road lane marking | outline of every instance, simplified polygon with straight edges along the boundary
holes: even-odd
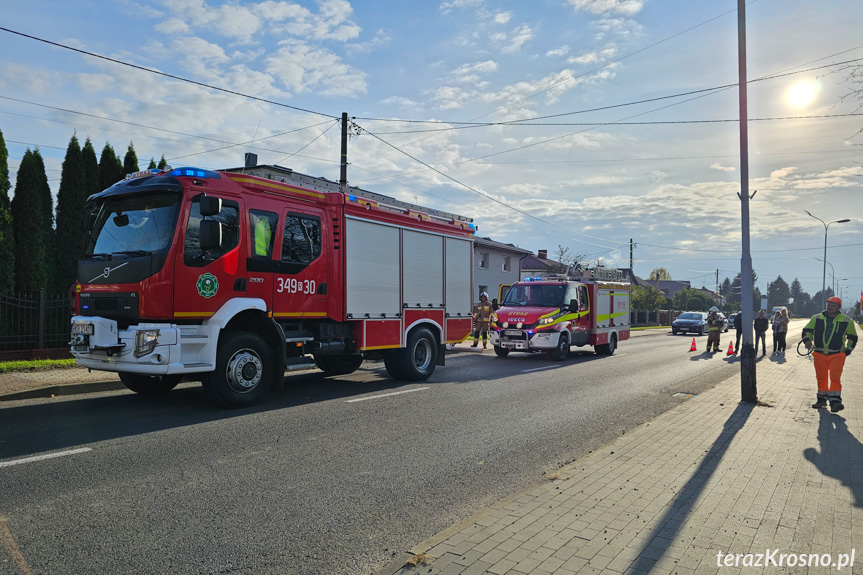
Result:
[[[13,561],[20,571],[22,575],[31,575],[31,572],[26,561],[8,527],[2,516],[0,516],[0,541],[11,557]]]
[[[0,462],[0,468],[5,467],[44,460],[54,458],[72,455],[92,451],[92,448],[79,448],[76,449],[25,458],[10,461]]]
[[[522,370],[522,373],[526,373],[536,371],[548,369],[556,369],[560,367],[562,367],[558,365],[554,365],[550,366],[547,366],[525,370]]]
[[[391,396],[409,393],[429,389],[429,387],[421,387],[423,388],[418,388],[376,395],[360,398],[345,401],[348,403],[360,402],[363,401]]]

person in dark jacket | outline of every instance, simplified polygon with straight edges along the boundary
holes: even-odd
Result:
[[[742,311],[734,315],[733,326],[736,331],[736,341],[734,349],[734,354],[738,353],[742,331]]]
[[[766,354],[766,332],[770,324],[765,314],[765,310],[759,310],[758,317],[754,320],[755,342],[755,350],[757,354],[758,343],[760,338],[762,346],[762,356]]]

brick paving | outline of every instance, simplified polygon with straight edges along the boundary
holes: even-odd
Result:
[[[813,363],[790,350],[784,357],[758,357],[756,374],[759,400],[767,405],[741,403],[740,377],[731,378],[565,467],[549,479],[529,487],[456,526],[412,548],[381,574],[459,575],[478,574],[511,575],[622,574],[853,573],[852,568],[789,566],[781,554],[830,554],[835,562],[854,550],[858,573],[863,573],[863,354],[860,348],[847,360],[843,378],[843,398],[846,409],[838,414],[811,408],[816,390]],[[737,566],[718,565],[718,554],[740,554]],[[765,554],[761,568],[743,563],[759,561],[757,554]],[[409,558],[424,559],[415,566],[404,565]]]

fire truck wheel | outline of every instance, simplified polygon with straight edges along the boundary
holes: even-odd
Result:
[[[255,333],[236,332],[224,335],[220,340],[217,352],[215,371],[206,375],[203,379],[203,387],[208,396],[218,403],[231,408],[252,405],[264,395],[272,384],[274,363],[271,350],[263,339]]]
[[[411,332],[408,338],[407,348],[397,351],[398,363],[398,370],[402,375],[401,379],[412,381],[422,381],[428,379],[434,371],[438,358],[438,348],[433,335],[428,329],[420,328]]]
[[[505,357],[509,355],[510,349],[499,346],[494,346],[494,350],[495,354],[499,357]]]
[[[617,338],[616,334],[612,333],[609,339],[609,343],[600,345],[596,347],[596,353],[600,355],[613,355],[616,349],[617,345]]]
[[[362,355],[333,355],[331,356],[319,356],[315,357],[315,361],[318,367],[328,375],[346,375],[354,372],[359,368],[363,361]]]
[[[557,347],[551,352],[551,356],[553,360],[557,361],[561,361],[565,360],[568,356],[570,351],[570,346],[568,338],[564,333],[561,333],[559,339]]]
[[[154,376],[121,372],[118,374],[120,379],[127,388],[137,393],[147,395],[155,395],[167,393],[179,384],[183,375],[168,375]]]

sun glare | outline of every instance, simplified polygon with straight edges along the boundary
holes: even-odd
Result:
[[[806,106],[812,102],[816,95],[817,89],[815,84],[809,81],[800,81],[791,86],[786,93],[786,99],[788,104],[796,108],[801,108]]]

